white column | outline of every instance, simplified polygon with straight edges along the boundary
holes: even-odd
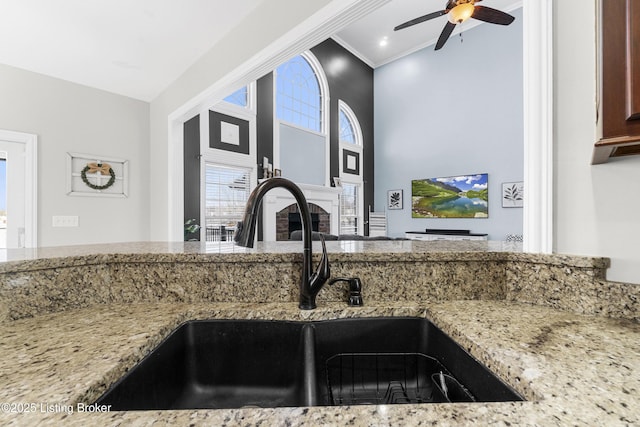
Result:
[[[551,253],[553,249],[553,60],[553,41],[552,0],[523,0],[524,24],[523,28],[524,78],[524,172],[525,194],[523,221],[524,250],[530,252]]]

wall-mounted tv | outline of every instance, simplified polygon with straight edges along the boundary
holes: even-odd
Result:
[[[416,180],[412,180],[412,218],[488,218],[488,174],[467,175]]]

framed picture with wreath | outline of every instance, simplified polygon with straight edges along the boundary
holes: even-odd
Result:
[[[67,194],[73,196],[123,197],[128,197],[128,161],[124,159],[77,153],[67,153]]]

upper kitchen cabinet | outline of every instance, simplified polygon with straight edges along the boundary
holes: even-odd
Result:
[[[600,0],[600,103],[599,128],[601,132],[601,138],[595,145],[592,163],[595,164],[607,162],[609,158],[623,156],[640,154],[640,0]]]

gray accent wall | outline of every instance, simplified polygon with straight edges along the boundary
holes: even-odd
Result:
[[[184,123],[183,134],[183,157],[184,191],[183,197],[184,209],[184,223],[191,219],[195,220],[195,224],[202,225],[200,213],[201,184],[200,147],[200,115],[198,115]],[[200,240],[200,232],[190,233],[185,233],[185,240]]]
[[[403,236],[405,231],[423,231],[427,228],[469,229],[476,233],[488,233],[491,240],[504,240],[507,234],[522,234],[522,208],[501,208],[501,183],[522,181],[524,164],[523,125],[522,9],[511,12],[517,18],[511,26],[481,25],[450,39],[442,50],[434,51],[431,46],[376,69],[374,75],[375,201],[376,210],[385,210],[387,190],[404,189],[404,210],[388,210],[388,234],[395,237]],[[489,219],[414,219],[411,215],[411,180],[472,174],[489,173]]]
[[[332,39],[329,39],[310,49],[322,66],[325,72],[329,86],[330,94],[330,177],[339,176],[339,159],[340,155],[339,140],[339,110],[338,101],[341,100],[348,104],[356,116],[361,127],[363,139],[362,175],[364,186],[364,222],[368,225],[368,206],[373,206],[374,186],[374,156],[375,151],[373,123],[374,115],[374,91],[373,86],[374,70]],[[340,68],[331,65],[337,63],[342,64]],[[368,235],[368,228],[365,224],[365,233]]]

